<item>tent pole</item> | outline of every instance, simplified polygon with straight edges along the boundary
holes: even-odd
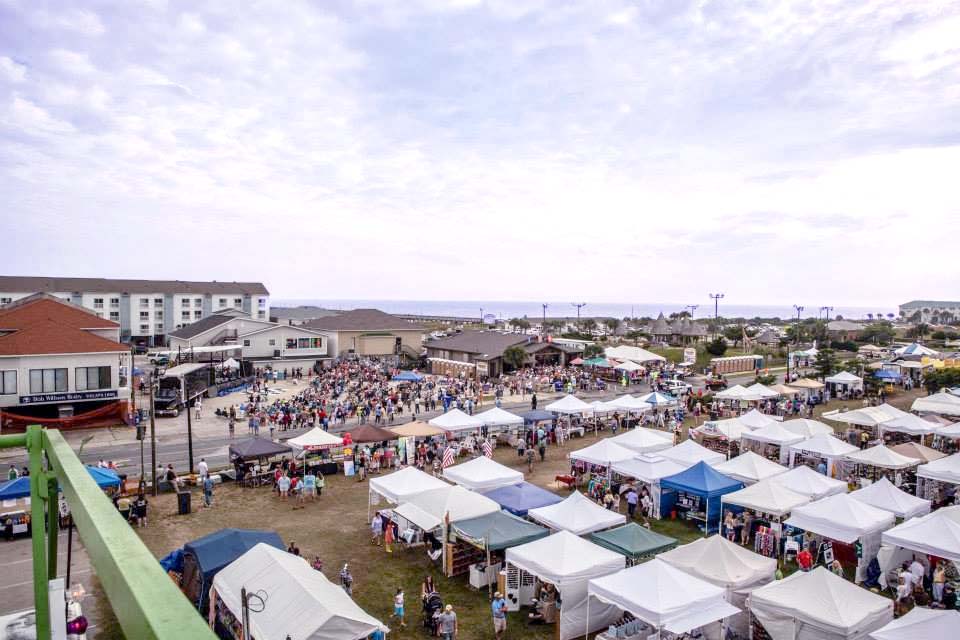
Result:
[[[584,640],[587,640],[589,636],[590,626],[590,620],[589,616],[590,608],[590,596],[588,592],[587,597],[587,609],[586,614],[585,629]],[[560,623],[558,619],[557,623],[558,627]]]
[[[485,573],[488,592],[488,598],[492,599],[490,574],[491,558],[489,532],[488,532],[485,538],[486,566]]]

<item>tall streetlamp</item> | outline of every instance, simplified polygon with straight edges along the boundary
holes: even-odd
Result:
[[[793,306],[797,313],[797,318],[795,334],[795,339],[797,344],[799,345],[800,339],[800,320],[801,314],[804,309],[804,306],[794,304]]]
[[[542,318],[542,322],[541,335],[544,336],[546,335],[546,311],[549,305],[548,303],[543,303],[542,306],[543,314]]]
[[[830,321],[831,319],[833,308],[832,306],[824,306],[820,308],[820,311],[824,313],[826,321]]]
[[[691,319],[693,317],[695,310],[700,306],[695,304],[690,304],[692,305],[686,305],[685,308],[689,311]]]
[[[587,305],[587,303],[570,303],[577,308],[577,326],[579,331],[581,314],[581,309]]]
[[[718,333],[719,329],[718,310],[718,304],[720,299],[724,298],[724,293],[710,293],[709,295],[710,299],[714,300],[715,306],[715,338]]]

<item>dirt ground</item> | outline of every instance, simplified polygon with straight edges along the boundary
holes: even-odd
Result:
[[[419,587],[425,574],[432,575],[445,602],[453,604],[459,616],[461,640],[476,640],[494,638],[486,592],[476,592],[469,587],[466,575],[451,579],[442,578],[439,566],[431,563],[422,549],[396,551],[389,555],[381,548],[371,545],[366,517],[368,489],[367,483],[337,475],[327,478],[323,496],[301,508],[292,501],[282,502],[269,488],[241,489],[231,484],[217,487],[214,504],[210,509],[199,508],[200,495],[195,492],[193,498],[194,513],[186,516],[177,516],[174,495],[163,495],[151,500],[149,527],[137,530],[146,545],[159,558],[188,541],[226,527],[276,530],[286,542],[295,541],[308,561],[318,554],[324,562],[324,573],[335,583],[342,564],[349,563],[354,577],[354,596],[359,605],[392,628],[391,638],[427,637],[420,624]],[[569,491],[555,487],[554,476],[569,470],[566,454],[594,442],[596,437],[589,433],[585,438],[549,448],[546,462],[536,464],[532,475],[512,449],[502,447],[495,452],[496,461],[524,472],[527,480],[565,496]],[[509,614],[507,637],[511,640],[545,639],[552,636],[546,628],[525,626],[520,614]],[[102,622],[96,638],[124,638],[101,591],[94,598]],[[700,533],[687,523],[654,521],[653,529],[688,543]],[[407,628],[401,630],[396,620],[391,619],[393,593],[401,586],[407,595]],[[898,395],[890,403],[906,408],[916,395],[911,393]],[[832,403],[816,412],[838,408],[843,403]],[[610,436],[609,431],[600,431],[599,438]]]

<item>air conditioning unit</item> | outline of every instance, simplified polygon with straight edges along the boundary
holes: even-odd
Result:
[[[502,590],[505,594],[506,604],[506,610],[512,612],[519,611],[520,607],[528,605],[535,596],[536,590],[536,579],[534,575],[521,570],[510,564],[508,564],[505,571],[505,584]]]

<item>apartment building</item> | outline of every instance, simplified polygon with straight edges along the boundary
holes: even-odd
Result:
[[[899,311],[900,317],[911,322],[938,323],[948,323],[960,320],[960,301],[945,301],[915,300],[899,305]]]
[[[218,312],[233,309],[241,311],[256,319],[270,320],[269,292],[262,283],[240,282],[217,282],[106,279],[94,278],[61,278],[0,276],[0,305],[24,298],[38,292],[52,295],[90,310],[99,317],[120,324],[121,340],[153,346],[165,345],[167,334]]]

